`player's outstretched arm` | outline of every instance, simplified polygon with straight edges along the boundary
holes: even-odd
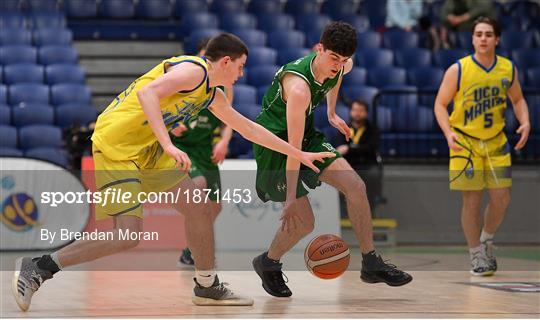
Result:
[[[514,112],[520,124],[520,125],[516,132],[521,136],[518,142],[515,147],[516,150],[519,150],[523,148],[527,142],[531,127],[529,117],[528,106],[524,98],[519,81],[517,68],[514,67],[514,80],[512,85],[508,91],[508,95],[513,105]]]
[[[223,92],[218,89],[213,102],[209,108],[213,114],[226,124],[239,133],[248,140],[268,148],[295,158],[299,160],[305,165],[309,167],[317,173],[319,170],[312,162],[317,160],[322,162],[324,158],[336,156],[329,152],[313,153],[303,152],[279,138],[263,127],[248,119],[232,108],[224,96]]]
[[[437,121],[447,140],[449,148],[453,149],[455,151],[459,151],[462,149],[456,144],[457,136],[450,130],[449,115],[447,109],[458,89],[458,64],[453,64],[446,72],[439,89],[435,102],[434,111]]]
[[[349,142],[350,136],[350,130],[346,122],[342,118],[337,115],[335,111],[338,97],[343,77],[341,77],[338,82],[336,86],[329,91],[326,96],[327,100],[327,113],[328,119],[330,124],[337,129],[345,136],[345,140]],[[343,74],[347,74],[351,71],[353,67],[353,63],[352,58],[349,58],[344,66],[344,70]]]

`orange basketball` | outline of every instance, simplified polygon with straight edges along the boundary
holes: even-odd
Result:
[[[344,273],[348,267],[350,259],[350,255],[348,245],[339,237],[331,234],[319,235],[309,243],[305,250],[304,256],[306,265],[309,271],[316,276],[323,279],[333,279],[338,277]]]

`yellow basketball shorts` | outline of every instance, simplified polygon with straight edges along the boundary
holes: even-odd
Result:
[[[96,189],[100,199],[94,198],[96,218],[98,220],[116,216],[125,215],[136,216],[142,218],[142,202],[158,200],[156,193],[171,190],[188,175],[175,167],[175,160],[165,153],[157,141],[155,144],[147,148],[140,153],[138,159],[117,161],[110,159],[94,145],[93,155],[95,170]]]
[[[507,138],[503,132],[488,140],[480,140],[460,132],[454,131],[458,137],[457,143],[463,149],[458,152],[450,150],[449,176],[450,180],[450,189],[468,191],[498,188],[506,188],[511,186],[511,160],[510,147]]]

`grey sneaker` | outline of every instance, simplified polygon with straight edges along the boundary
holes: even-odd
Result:
[[[195,284],[194,293],[192,300],[195,305],[204,306],[230,305],[233,306],[250,306],[254,303],[253,299],[239,296],[227,287],[228,283],[220,283],[216,274],[214,284],[210,287],[203,287],[194,279]]]
[[[489,261],[484,252],[476,252],[471,258],[471,268],[470,273],[475,276],[490,276],[494,274],[494,272],[490,267]]]
[[[36,292],[44,281],[53,277],[50,271],[40,269],[32,258],[28,257],[21,257],[16,260],[14,275],[12,279],[12,293],[19,307],[23,311],[27,311],[29,308],[33,294]]]
[[[493,252],[494,250],[493,240],[488,240],[484,242],[483,241],[482,246],[483,250],[486,257],[487,257],[489,269],[494,273],[497,271],[497,262]]]

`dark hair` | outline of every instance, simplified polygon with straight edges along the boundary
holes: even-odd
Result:
[[[354,100],[350,103],[350,107],[352,110],[353,105],[356,103],[362,106],[364,106],[364,108],[365,108],[367,112],[369,112],[369,108],[367,103],[364,100],[360,99],[356,99]]]
[[[241,39],[234,35],[229,33],[222,33],[210,39],[206,47],[206,51],[205,55],[209,60],[213,61],[217,61],[223,57],[228,56],[233,60],[240,58],[243,54],[248,55],[248,48]]]
[[[481,23],[484,23],[492,26],[495,34],[498,37],[502,36],[501,35],[501,28],[498,22],[494,19],[489,17],[481,16],[474,21],[474,22],[471,30],[473,34],[477,25]]]
[[[342,56],[346,57],[350,57],[355,53],[357,45],[357,36],[356,31],[350,24],[340,21],[334,21],[326,25],[320,39],[320,43],[324,46],[324,48],[332,51]]]
[[[211,38],[210,37],[206,37],[201,39],[200,40],[197,44],[196,49],[196,50],[195,54],[199,54],[199,52],[207,47],[208,43],[209,42]]]

